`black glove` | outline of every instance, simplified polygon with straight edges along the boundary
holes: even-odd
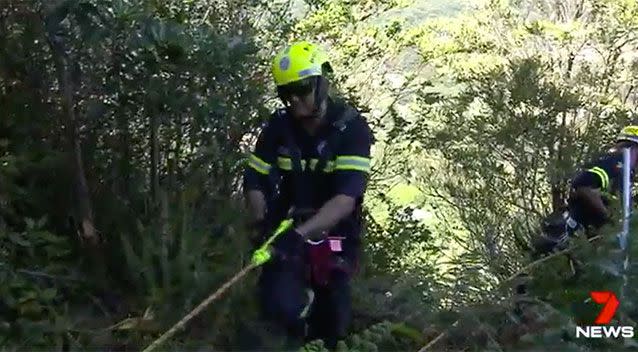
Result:
[[[274,250],[279,256],[284,258],[297,257],[303,257],[304,243],[305,241],[302,235],[297,232],[293,227],[287,231],[279,236],[273,243]]]

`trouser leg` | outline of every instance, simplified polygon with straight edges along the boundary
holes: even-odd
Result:
[[[311,339],[322,339],[328,349],[334,350],[339,340],[345,339],[351,320],[352,309],[351,308],[351,292],[350,277],[341,271],[335,271],[332,276],[331,280],[326,287],[315,287],[315,294],[316,300],[309,320]]]
[[[306,286],[304,281],[303,274],[300,270],[300,266],[289,263],[275,261],[264,264],[258,285],[258,291],[261,309],[264,318],[274,322],[278,325],[285,329],[287,336],[293,340],[301,342],[305,336],[306,332],[306,326],[305,319],[301,317],[302,313],[309,303],[309,298],[306,292]]]

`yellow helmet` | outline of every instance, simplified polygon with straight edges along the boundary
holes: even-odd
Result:
[[[638,125],[630,125],[625,127],[624,127],[619,134],[616,140],[617,141],[628,141],[636,143],[638,143]]]
[[[271,68],[274,79],[277,86],[282,86],[294,82],[299,81],[305,78],[315,76],[321,76],[323,72],[323,65],[328,63],[328,55],[318,46],[306,41],[301,41],[292,44],[277,53],[272,62]]]

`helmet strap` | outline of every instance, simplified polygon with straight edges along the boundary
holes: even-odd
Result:
[[[323,76],[318,76],[314,79],[316,79],[314,98],[315,112],[318,113],[320,112],[322,103],[327,99],[328,95],[328,84]]]

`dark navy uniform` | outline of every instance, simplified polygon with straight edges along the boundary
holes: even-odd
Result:
[[[580,229],[584,229],[588,237],[594,234],[588,230],[599,228],[609,221],[603,215],[596,212],[585,200],[579,199],[575,191],[578,187],[589,187],[600,190],[603,204],[608,205],[612,194],[616,194],[622,189],[623,157],[622,152],[605,154],[593,162],[583,165],[580,170],[571,180],[571,189],[567,211],[561,210],[546,217],[543,222],[543,232],[533,243],[534,250],[533,258],[551,251],[565,249],[568,244],[569,237],[574,236]]]
[[[584,170],[575,176],[571,182],[572,190],[581,187],[592,187],[601,191],[605,206],[609,204],[609,195],[619,193],[623,187],[623,179],[622,175],[623,171],[623,153],[611,153],[602,156],[597,161],[584,165]],[[585,227],[599,227],[605,224],[606,219],[595,213],[578,199],[569,199],[570,216],[581,225]]]
[[[262,129],[244,175],[244,182],[246,190],[261,190],[269,198],[267,215],[268,233],[288,216],[289,208],[317,210],[335,195],[346,195],[356,199],[356,210],[330,230],[331,235],[344,237],[340,251],[333,254],[351,267],[356,265],[360,245],[361,221],[361,207],[370,169],[370,150],[373,139],[371,131],[365,119],[350,106],[329,99],[325,122],[315,136],[310,135],[283,109],[276,111]],[[292,333],[303,335],[305,323],[298,315],[307,308],[307,245],[299,245],[298,239],[282,236],[273,244],[286,259],[277,258],[264,265],[260,282],[260,296],[266,315],[284,321]],[[350,318],[350,298],[349,273],[336,270],[330,273],[330,279],[326,285],[314,287],[315,301],[310,317],[311,336],[324,338],[329,346],[336,344],[336,338],[344,337]]]

